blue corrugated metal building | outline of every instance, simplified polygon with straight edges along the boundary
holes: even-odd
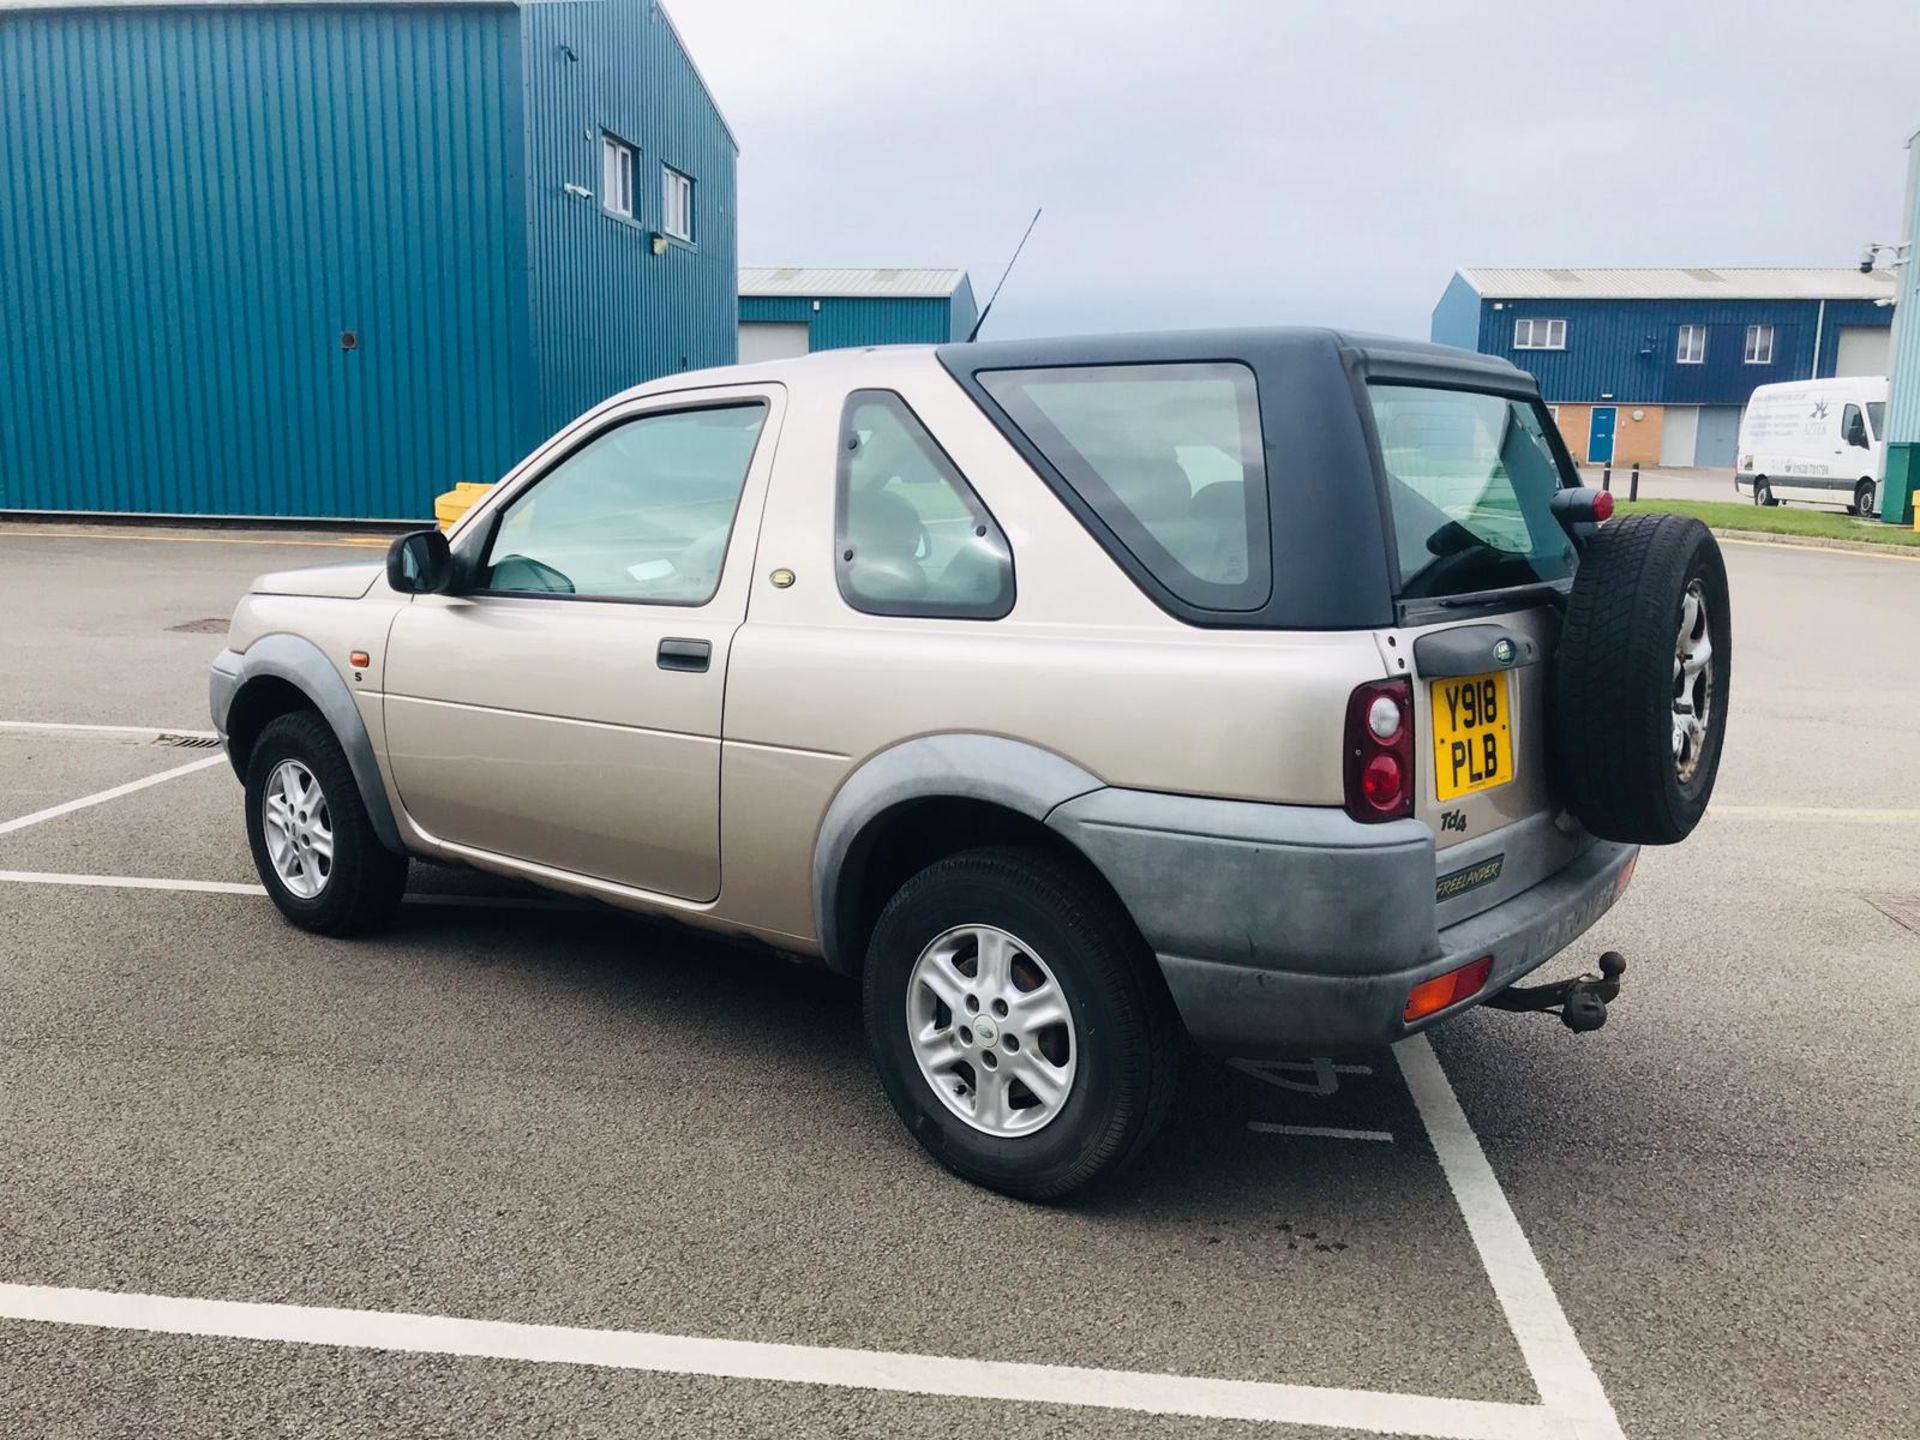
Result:
[[[967,273],[960,269],[866,268],[787,268],[743,268],[740,274],[739,350],[742,361],[784,358],[827,349],[902,343],[943,343],[966,339],[979,315]]]
[[[1432,312],[1432,340],[1504,357],[1536,376],[1575,458],[1592,463],[1732,466],[1741,412],[1759,384],[1850,374],[1886,375],[1894,279],[1885,271],[1813,267],[1685,269],[1465,269],[1456,274]]]
[[[657,0],[439,0],[435,3],[190,3],[66,6],[41,0],[0,1],[0,510],[421,518],[455,481],[492,480],[563,422],[608,394],[663,373],[732,361],[736,347],[735,140]]]

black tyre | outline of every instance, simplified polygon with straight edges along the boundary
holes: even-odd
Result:
[[[385,848],[374,831],[346,757],[329,724],[317,713],[306,711],[281,716],[263,729],[249,757],[245,787],[247,832],[256,867],[269,896],[287,918],[302,929],[340,937],[373,929],[391,917],[404,894],[409,861]]]
[[[1851,511],[1854,515],[1865,518],[1872,517],[1877,514],[1875,507],[1875,486],[1872,480],[1863,477],[1856,485]]]
[[[1555,762],[1559,785],[1568,808],[1590,831],[1607,840],[1670,845],[1688,836],[1705,811],[1717,774],[1725,732],[1731,672],[1731,628],[1726,574],[1717,542],[1704,524],[1688,516],[1641,514],[1607,524],[1593,536],[1580,557],[1556,662],[1553,716]]]
[[[873,931],[864,972],[864,1012],[869,1045],[882,1086],[911,1133],[930,1154],[962,1177],[1019,1199],[1057,1200],[1112,1175],[1142,1152],[1163,1120],[1175,1086],[1182,1033],[1155,961],[1116,898],[1074,861],[1038,848],[986,846],[937,862],[908,881],[890,900]]]
[[[1754,485],[1754,501],[1757,506],[1773,507],[1779,503],[1772,494],[1767,478],[1763,476],[1756,478]]]

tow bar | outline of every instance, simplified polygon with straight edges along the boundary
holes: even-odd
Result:
[[[1606,1023],[1609,1003],[1617,998],[1627,961],[1619,952],[1609,951],[1599,956],[1599,975],[1585,974],[1564,981],[1532,986],[1511,986],[1483,1002],[1487,1008],[1518,1012],[1557,1013],[1567,1027],[1576,1032],[1587,1032],[1599,1029]]]

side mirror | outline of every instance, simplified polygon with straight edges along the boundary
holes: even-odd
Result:
[[[387,576],[390,586],[397,591],[411,594],[444,593],[451,587],[453,572],[451,551],[445,535],[437,529],[424,529],[400,536],[391,545],[387,558]]]
[[[1859,413],[1854,412],[1845,437],[1849,445],[1865,448],[1871,448],[1864,419]]]

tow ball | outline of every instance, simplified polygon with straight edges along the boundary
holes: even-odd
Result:
[[[1483,1002],[1489,1008],[1518,1012],[1556,1013],[1568,1028],[1576,1032],[1586,1032],[1600,1029],[1608,1018],[1608,1003],[1617,998],[1627,962],[1619,952],[1609,951],[1599,957],[1599,975],[1585,974],[1564,981],[1531,986],[1511,986]]]

